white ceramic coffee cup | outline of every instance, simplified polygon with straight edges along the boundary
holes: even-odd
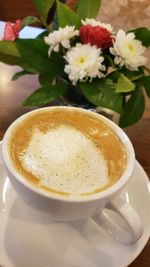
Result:
[[[137,241],[141,236],[143,231],[141,221],[138,214],[132,206],[123,199],[119,197],[119,194],[129,180],[132,174],[135,162],[135,156],[133,147],[129,139],[122,129],[117,126],[116,124],[102,116],[93,112],[92,114],[106,123],[117,135],[125,146],[127,154],[127,166],[122,176],[117,182],[107,189],[101,192],[91,195],[86,198],[80,198],[73,200],[61,196],[53,195],[46,191],[42,191],[27,181],[17,172],[12,163],[9,152],[9,142],[13,129],[25,119],[30,117],[34,113],[40,112],[37,109],[22,116],[12,123],[5,134],[2,145],[2,153],[4,162],[8,176],[12,185],[18,194],[27,202],[34,207],[50,214],[53,219],[61,221],[72,221],[87,218],[93,216],[94,220],[102,225],[117,239],[125,243],[129,243],[131,244]],[[120,226],[107,215],[103,212],[105,208],[110,209],[123,218],[128,230],[124,231]],[[64,109],[72,110],[77,108],[69,107],[60,107]],[[87,111],[79,108],[80,112],[91,113],[91,111]],[[57,107],[49,107],[44,109],[52,109]]]

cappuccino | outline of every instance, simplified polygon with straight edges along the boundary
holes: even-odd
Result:
[[[37,112],[33,112],[30,116],[24,117],[16,126],[13,130],[9,143],[9,152],[12,163],[16,171],[26,180],[30,183],[34,184],[34,186],[47,191],[51,194],[59,195],[72,198],[79,198],[100,192],[112,186],[122,176],[127,164],[127,156],[125,147],[119,138],[109,126],[102,120],[100,116],[96,116],[91,112],[88,113],[78,109],[71,110],[66,108],[57,107],[50,109],[42,109]]]

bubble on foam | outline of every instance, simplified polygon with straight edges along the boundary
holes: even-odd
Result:
[[[34,130],[32,137],[27,148],[25,152],[21,157],[24,168],[39,178],[41,185],[44,185],[52,189],[63,192],[67,192],[73,195],[79,195],[83,193],[92,192],[108,183],[108,169],[106,161],[104,159],[102,152],[96,146],[92,141],[79,131],[69,126],[62,125],[45,133],[42,132],[38,129]]]

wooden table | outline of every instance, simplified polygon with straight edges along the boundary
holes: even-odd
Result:
[[[22,108],[21,105],[22,101],[36,89],[39,85],[38,80],[36,75],[32,76],[28,75],[19,79],[19,80],[15,82],[11,82],[11,78],[13,74],[19,70],[19,67],[11,67],[0,63],[0,139],[2,139],[5,132],[8,127],[16,118],[32,109],[30,108]],[[150,150],[150,101],[147,100],[146,105],[146,109],[143,117],[141,121],[137,124],[125,130],[132,142],[134,146],[137,160],[138,160],[150,178],[150,155],[149,157]],[[150,239],[144,249],[138,257],[129,267],[150,267]]]

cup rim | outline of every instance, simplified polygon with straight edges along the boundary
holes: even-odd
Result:
[[[7,146],[9,139],[11,136],[11,132],[15,127],[15,126],[27,117],[33,116],[31,115],[40,111],[44,110],[61,109],[79,110],[77,111],[88,113],[93,111],[86,110],[81,108],[64,106],[51,106],[49,107],[39,108],[35,110],[30,111],[24,114],[15,120],[8,128],[5,133],[2,143],[2,154],[4,162],[9,171],[17,181],[30,190],[40,195],[50,199],[60,200],[66,202],[89,202],[109,197],[123,188],[132,174],[134,168],[135,158],[135,154],[133,146],[129,138],[123,130],[116,124],[107,118],[102,115],[98,114],[94,112],[92,114],[98,118],[98,117],[106,123],[117,135],[120,139],[124,146],[125,146],[127,154],[127,165],[125,170],[121,177],[112,185],[108,188],[103,191],[98,192],[87,196],[74,198],[61,196],[56,194],[51,194],[45,190],[40,189],[33,185],[20,175],[13,166],[10,159]]]

